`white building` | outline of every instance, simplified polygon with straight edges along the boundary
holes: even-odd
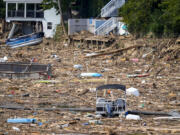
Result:
[[[16,24],[20,23],[22,27],[22,30],[24,34],[29,34],[35,32],[43,31],[45,35],[46,38],[51,38],[54,36],[56,29],[57,25],[60,24],[60,15],[57,15],[57,13],[55,9],[53,8],[43,11],[41,4],[43,0],[4,0],[6,3],[6,22],[13,22],[13,26],[9,36],[9,38],[12,37],[13,33],[14,33],[16,28]]]
[[[85,30],[95,34],[96,35],[100,35],[102,36],[107,35],[112,32],[113,33],[117,35],[127,35],[128,33],[125,25],[122,21],[122,18],[118,17],[118,12],[119,8],[120,8],[125,4],[126,0],[109,0],[109,1],[101,10],[101,19],[69,19],[68,22],[68,33],[69,35],[73,35],[74,33],[79,32],[83,30]]]

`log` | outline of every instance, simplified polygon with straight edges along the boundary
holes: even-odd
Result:
[[[135,127],[132,126],[124,128],[125,127],[118,127],[117,129],[117,126],[111,126],[107,125],[109,126],[103,125],[95,125],[94,128],[100,127],[103,128],[116,129],[116,132],[123,132],[132,131],[136,132],[140,131],[147,132],[149,131],[159,133],[167,133],[165,134],[170,133],[180,133],[180,129],[177,127],[162,128],[160,127],[142,127],[144,126],[137,127],[133,126]]]
[[[141,111],[133,110],[131,111],[127,111],[127,114],[131,114],[140,115],[156,115],[167,116],[171,116],[171,114],[170,113],[162,112],[155,112]]]
[[[121,52],[124,51],[125,51],[135,48],[139,47],[143,47],[145,45],[134,45],[136,46],[132,46],[125,48],[112,51],[99,54],[97,54],[89,56],[85,56],[85,58],[94,57],[103,56],[104,55],[108,55]]]
[[[71,111],[86,112],[93,112],[96,110],[93,108],[30,108],[19,106],[13,106],[15,107],[11,106],[0,106],[0,108],[4,109],[19,110],[36,110],[51,111]]]

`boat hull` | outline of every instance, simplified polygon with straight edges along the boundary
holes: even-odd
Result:
[[[44,35],[41,31],[40,33],[36,33],[29,35],[17,38],[12,39],[8,39],[6,42],[6,44],[12,48],[16,48],[26,46],[35,45],[41,43],[43,41],[43,37]]]

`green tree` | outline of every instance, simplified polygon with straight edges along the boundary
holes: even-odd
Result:
[[[157,17],[153,15],[154,12],[158,12],[155,10],[157,6],[158,8],[158,2],[159,4],[160,0],[128,0],[128,1],[120,10],[120,17],[121,15],[124,19],[124,21],[128,26],[129,33],[130,32],[138,36],[140,36],[144,35],[151,30],[152,26],[151,28],[152,23],[155,23],[156,26],[156,23]]]
[[[80,18],[97,17],[99,15],[100,15],[101,8],[111,0],[61,0],[62,9],[63,13],[65,12],[69,12],[70,15],[71,10],[68,10],[72,8],[73,9],[78,11],[79,12],[79,16]],[[44,5],[43,4],[44,9],[48,9],[54,6],[55,7],[58,9],[57,2],[53,0],[45,0],[43,1]],[[75,6],[71,6],[71,2],[72,4],[73,2],[76,3]]]
[[[164,0],[161,5],[162,11],[163,9],[163,13],[162,18],[161,16],[164,26],[164,32],[166,35],[170,35],[174,34],[175,35],[179,35],[180,33],[180,0]]]
[[[180,31],[180,0],[128,0],[124,6],[119,10],[119,15],[123,17],[124,18],[124,22],[127,24],[129,32],[137,36],[143,36],[149,32],[153,32],[155,36],[172,35],[172,34],[179,35]]]
[[[49,9],[53,7],[55,7],[57,11],[57,13],[59,13],[58,2],[58,0],[43,0],[43,6],[44,10]],[[71,14],[71,10],[69,10],[71,7],[71,2],[75,2],[78,0],[61,0],[61,6],[63,13],[68,12],[70,14]]]
[[[5,18],[5,2],[2,1],[4,0],[0,0],[0,18]]]

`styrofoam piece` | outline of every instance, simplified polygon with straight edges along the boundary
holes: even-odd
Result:
[[[127,95],[133,95],[138,97],[140,94],[139,95],[139,90],[135,88],[131,87],[132,88],[128,88],[126,91]]]

